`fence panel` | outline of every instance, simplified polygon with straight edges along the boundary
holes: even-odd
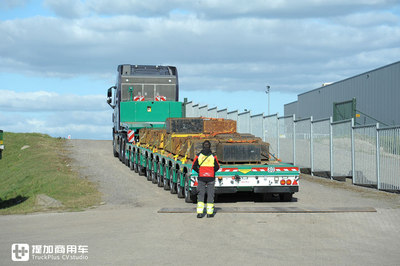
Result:
[[[193,103],[191,102],[189,102],[185,104],[185,109],[186,117],[192,117],[194,116],[194,112]]]
[[[313,167],[312,171],[318,175],[318,172],[330,172],[330,119],[325,119],[327,120],[312,121],[313,132],[312,136],[313,140]]]
[[[262,139],[264,138],[263,134],[264,132],[263,127],[264,129],[263,122],[263,114],[261,114],[257,115],[251,116],[250,129],[251,129],[249,133],[250,133],[256,136],[256,137],[260,137]]]
[[[217,113],[217,118],[220,118],[227,119],[227,109],[222,109],[224,110],[218,110]]]
[[[192,116],[190,117],[196,117],[200,116],[199,105],[197,104],[193,105],[192,106]]]
[[[343,122],[337,123],[332,124],[332,137],[333,141],[332,145],[333,151],[332,155],[333,157],[333,171],[332,176],[338,177],[341,176],[352,176],[351,146],[352,141],[351,140],[351,132],[352,126],[350,121]]]
[[[289,116],[291,117],[282,117],[278,118],[279,136],[279,149],[278,153],[279,157],[283,162],[292,163],[293,161],[293,124],[294,124],[293,120],[293,116]]]
[[[264,117],[264,141],[268,142],[270,144],[269,149],[270,153],[277,157],[278,155],[278,115],[277,114],[273,115]]]
[[[217,107],[213,107],[213,108],[208,109],[208,114],[207,114],[208,116],[206,117],[214,118],[218,118],[217,115]]]
[[[243,112],[245,113],[238,114],[237,125],[237,129],[239,133],[250,133],[250,112]]]
[[[380,164],[379,171],[380,180],[379,185],[380,189],[385,190],[400,190],[400,127],[396,127],[392,128],[384,129],[379,129],[379,160]]]
[[[376,125],[370,125],[372,126],[355,127],[353,132],[354,138],[354,170],[353,183],[360,185],[377,185],[376,152]]]
[[[236,110],[237,111],[232,111],[227,113],[227,118],[233,120],[237,121],[238,119],[238,111]]]
[[[199,107],[199,116],[206,117],[208,117],[208,105],[204,105],[204,106]]]
[[[295,156],[295,160],[296,166],[303,168],[311,168],[311,161],[310,157],[311,149],[311,118],[299,121],[295,121]]]

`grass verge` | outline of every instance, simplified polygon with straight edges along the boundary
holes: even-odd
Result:
[[[34,133],[14,133],[4,132],[4,139],[5,149],[3,152],[3,157],[0,161],[0,214],[21,214],[47,210],[66,211],[75,211],[82,210],[91,206],[96,205],[100,202],[101,196],[97,189],[96,185],[84,178],[80,178],[79,174],[71,169],[71,161],[68,157],[68,152],[66,148],[64,139],[54,138],[44,134]],[[36,199],[39,194],[44,194],[62,203],[62,206],[54,208],[48,208],[37,204]]]

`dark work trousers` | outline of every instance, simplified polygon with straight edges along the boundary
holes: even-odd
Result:
[[[199,180],[197,190],[198,190],[197,201],[200,202],[204,202],[205,194],[207,189],[207,203],[214,203],[214,195],[215,179],[212,181],[203,181]]]

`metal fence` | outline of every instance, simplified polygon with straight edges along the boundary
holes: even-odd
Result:
[[[231,119],[237,121],[237,132],[242,133],[250,133],[261,138],[270,144],[270,153],[285,162],[294,164],[304,169],[309,169],[312,175],[327,176],[331,178],[352,177],[354,185],[373,186],[381,190],[400,191],[400,127],[379,128],[379,125],[355,126],[353,120],[332,122],[332,118],[313,121],[312,117],[298,120],[293,116],[280,117],[276,114],[265,116],[263,114],[251,115],[250,110],[242,113],[225,109],[210,108],[206,105],[202,106],[190,102],[185,104],[186,117],[192,117],[201,116],[206,117]]]

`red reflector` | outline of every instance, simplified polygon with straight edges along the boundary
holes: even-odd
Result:
[[[293,185],[298,185],[298,184],[297,180],[294,180],[293,183]]]
[[[194,183],[194,186],[198,186],[198,182],[196,180]]]
[[[285,180],[282,179],[280,182],[281,185],[285,185]]]
[[[286,182],[287,185],[291,185],[291,180],[289,178]]]

